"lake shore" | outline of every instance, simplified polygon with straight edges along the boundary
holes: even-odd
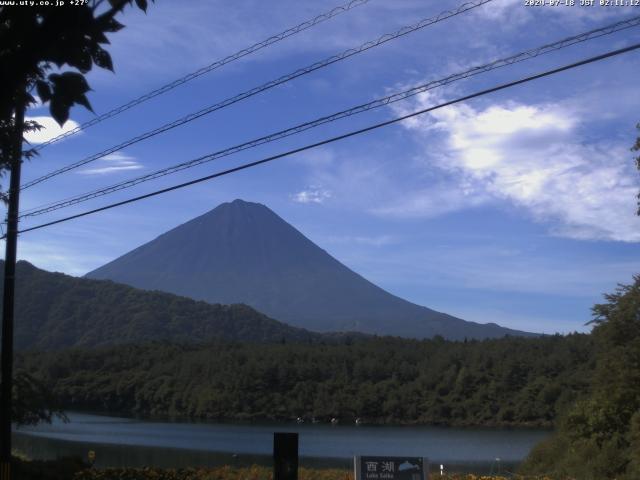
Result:
[[[175,423],[248,424],[246,425],[267,423],[282,424],[300,423],[305,424],[331,424],[331,418],[316,419],[310,416],[301,417],[282,415],[254,415],[242,414],[218,417],[179,415],[148,415],[138,414],[134,412],[113,410],[113,411],[73,408],[73,412],[91,415],[124,417],[144,421]],[[441,421],[424,422],[416,421],[406,421],[395,419],[373,418],[358,418],[359,422],[355,419],[341,419],[336,422],[341,425],[352,425],[390,427],[417,427],[499,429],[537,429],[554,430],[556,421],[548,420],[542,420],[513,422],[495,419],[490,421],[480,422],[451,419],[445,422]]]
[[[240,480],[273,480],[273,473],[270,467],[254,465],[247,467],[237,467],[228,465],[212,468],[189,468],[177,469],[145,468],[119,468],[101,469],[93,468],[77,459],[67,458],[54,461],[31,461],[23,459],[15,459],[15,470],[23,480],[59,480],[63,479],[84,480]],[[432,471],[429,478],[446,480],[555,480],[548,477],[530,476],[522,476],[515,474],[485,474],[446,472],[441,476],[439,472]],[[301,467],[298,471],[298,480],[354,480],[353,470],[348,469],[327,469],[307,468]]]

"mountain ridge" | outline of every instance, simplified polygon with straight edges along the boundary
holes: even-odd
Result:
[[[144,291],[110,281],[85,279],[39,269],[26,261],[18,261],[16,272],[15,323],[15,345],[17,350],[55,350],[67,348],[92,347],[158,341],[193,343],[216,340],[235,342],[254,342],[261,343],[329,341],[336,336],[325,336],[281,323],[245,305],[228,305],[212,304],[160,291]],[[0,276],[0,288],[4,282]],[[5,262],[0,260],[0,268]]]
[[[265,205],[237,199],[221,205],[164,233],[118,258],[87,274],[87,278],[112,280],[139,288],[165,291],[213,303],[245,303],[273,318],[294,326],[320,332],[339,331],[357,331],[369,334],[390,335],[414,338],[427,338],[438,335],[455,340],[467,338],[492,338],[507,335],[534,335],[496,325],[471,322],[409,302],[387,292],[344,265],[310,240]]]

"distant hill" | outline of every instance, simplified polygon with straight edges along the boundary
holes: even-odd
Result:
[[[191,343],[217,339],[244,342],[267,342],[296,341],[309,342],[322,336],[283,324],[264,315],[245,305],[227,305],[211,304],[162,292],[144,291],[109,281],[92,280],[43,271],[24,261],[17,263],[16,290],[15,345],[17,349],[35,349],[44,350],[166,340]]]
[[[264,205],[237,200],[221,205],[209,212],[163,234],[154,240],[87,274],[88,278],[109,279],[143,289],[160,290],[214,303],[233,304],[242,302],[291,325],[320,332],[337,331],[351,331],[416,338],[428,338],[439,334],[448,339],[480,339],[513,335],[533,335],[523,332],[504,328],[492,323],[482,324],[467,321],[411,303],[385,291],[343,265]]]

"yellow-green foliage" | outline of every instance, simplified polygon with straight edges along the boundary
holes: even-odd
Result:
[[[73,479],[75,474],[88,467],[79,458],[62,458],[55,461],[25,460],[24,458],[14,457],[12,466],[13,474],[13,478],[19,480],[69,480]]]
[[[74,480],[272,480],[272,470],[267,467],[255,466],[244,468],[226,467],[191,469],[132,469],[83,470],[75,475]],[[298,480],[353,480],[353,472],[349,470],[335,469],[315,469],[299,468]],[[434,473],[431,480],[510,480],[505,477],[468,474],[457,474],[441,476]],[[511,480],[557,480],[547,477],[518,477],[511,477]]]
[[[559,421],[559,427],[554,436],[535,447],[521,468],[522,473],[544,473],[577,478],[581,480],[640,480],[640,391],[640,276],[636,276],[632,285],[619,287],[615,293],[605,296],[607,302],[594,307],[596,326],[592,333],[597,353],[596,369],[592,381],[590,395],[579,400]]]
[[[225,466],[225,467],[173,469],[143,468],[107,469],[101,470],[95,469],[82,471],[77,473],[73,480],[195,480],[272,480],[272,468],[257,466],[240,468]],[[353,475],[350,471],[333,469],[319,470],[300,468],[299,473],[299,480],[353,480]]]
[[[264,466],[238,467],[225,466],[209,468],[194,468],[172,469],[150,468],[120,468],[100,469],[90,468],[79,459],[65,458],[54,461],[28,461],[14,457],[14,472],[19,480],[273,480],[272,469]],[[299,468],[298,480],[354,480],[353,471],[345,469],[321,469]],[[560,477],[534,476],[519,476],[509,477],[486,475],[464,474],[447,474],[442,477],[437,473],[431,475],[431,480],[569,480]]]

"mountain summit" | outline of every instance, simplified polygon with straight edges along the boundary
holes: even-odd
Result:
[[[408,302],[383,290],[343,265],[264,205],[236,200],[224,204],[167,232],[109,263],[87,274],[89,278],[110,280],[149,290],[160,290],[209,302],[226,304],[245,303],[272,317],[292,325],[316,331],[352,331],[426,339],[437,334],[449,339],[482,338],[528,334],[495,325],[470,322]]]

